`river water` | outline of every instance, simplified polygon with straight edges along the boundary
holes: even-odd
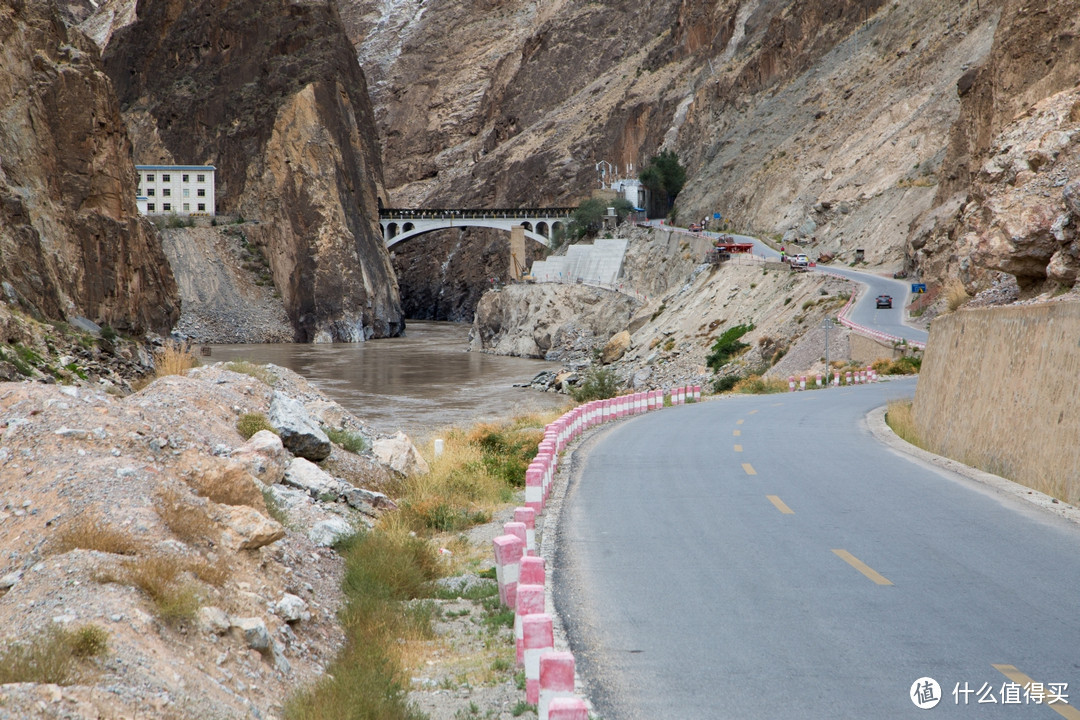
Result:
[[[419,442],[451,425],[462,426],[523,412],[560,408],[567,403],[567,396],[513,387],[513,383],[528,383],[539,371],[559,368],[557,363],[468,352],[468,324],[409,320],[405,337],[373,340],[354,344],[257,344],[212,346],[212,361],[247,360],[254,363],[272,363],[300,373],[338,403],[379,431],[389,433],[402,430]]]

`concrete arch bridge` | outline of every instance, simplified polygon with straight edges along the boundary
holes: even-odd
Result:
[[[526,236],[548,247],[555,232],[569,222],[576,207],[555,208],[471,209],[407,209],[393,208],[380,210],[380,223],[386,248],[419,235],[437,230],[459,227],[479,227],[499,229],[509,232],[515,226],[521,226]]]

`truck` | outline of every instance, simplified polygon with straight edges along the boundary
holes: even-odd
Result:
[[[713,248],[706,254],[705,262],[716,265],[728,260],[731,258],[732,254],[738,254],[743,253],[747,254],[752,253],[753,247],[753,243],[738,243],[729,235],[721,235],[714,243]]]

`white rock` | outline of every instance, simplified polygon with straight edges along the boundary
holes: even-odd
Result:
[[[223,539],[224,543],[234,551],[259,548],[283,538],[286,530],[277,522],[266,517],[253,508],[246,506],[221,506],[222,521],[227,528]]]
[[[284,475],[286,466],[289,461],[289,454],[285,449],[280,437],[267,430],[261,430],[256,433],[244,444],[232,451],[231,458],[241,463],[254,476],[264,483],[268,485],[280,482]]]
[[[16,585],[22,577],[22,571],[15,571],[6,574],[0,578],[0,590],[8,590]]]
[[[231,624],[228,614],[220,608],[213,606],[205,606],[199,609],[197,616],[197,623],[200,630],[218,635],[221,635],[229,631]]]
[[[321,521],[315,524],[308,533],[309,539],[318,546],[327,547],[332,545],[339,540],[352,534],[354,529],[344,520],[336,517]]]
[[[274,606],[276,614],[284,620],[289,623],[300,621],[306,621],[310,619],[310,613],[306,602],[299,597],[289,593],[284,593],[282,597]]]
[[[303,490],[316,499],[325,494],[339,494],[342,489],[343,483],[324,471],[312,462],[298,456],[292,460],[285,472],[283,484]]]
[[[270,648],[271,639],[265,623],[261,618],[250,617],[246,618],[237,618],[233,620],[232,625],[240,631],[249,647],[256,650],[264,651]]]
[[[295,455],[316,461],[326,458],[332,450],[330,440],[318,426],[301,403],[276,391],[272,399],[268,417],[270,423],[278,432],[285,447]]]
[[[407,435],[400,431],[391,438],[375,440],[372,449],[379,462],[404,475],[425,474],[430,471],[428,465]]]

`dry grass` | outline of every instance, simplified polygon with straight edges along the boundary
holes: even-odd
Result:
[[[95,625],[86,625],[71,631],[53,625],[25,641],[7,644],[0,649],[0,685],[11,683],[52,683],[62,685],[70,684],[79,680],[78,660],[106,654],[108,649],[108,632]]]
[[[169,488],[161,491],[157,497],[158,502],[157,513],[169,529],[182,541],[191,545],[205,544],[208,540],[217,538],[216,526],[204,507],[196,504],[174,489]]]
[[[258,380],[271,387],[275,386],[278,380],[276,374],[271,371],[268,366],[256,364],[246,360],[239,360],[226,363],[225,368],[231,371],[248,375]]]
[[[140,543],[128,533],[116,529],[107,524],[97,511],[87,511],[61,526],[51,546],[55,552],[62,553],[77,549],[93,550],[112,554],[133,555],[140,549]]]
[[[200,606],[200,599],[193,583],[185,578],[184,574],[189,571],[190,563],[184,559],[176,556],[159,554],[138,557],[122,563],[122,574],[119,581],[137,588],[146,594],[154,604],[161,619],[168,623],[173,624],[189,620],[194,617]]]
[[[192,475],[185,479],[196,493],[216,503],[237,506],[241,505],[251,507],[265,514],[266,505],[261,488],[245,468],[235,463],[219,463],[202,472]]]
[[[198,358],[192,353],[188,344],[169,340],[158,350],[154,352],[155,370],[155,379],[171,375],[186,375],[189,370],[199,365]]]
[[[246,413],[238,418],[236,427],[237,431],[245,440],[249,439],[256,433],[262,430],[265,430],[276,433],[277,432],[271,424],[265,414],[258,412]]]
[[[949,282],[945,289],[946,304],[950,312],[955,311],[970,300],[970,298],[962,282],[958,279],[954,279]]]
[[[777,378],[766,378],[756,375],[751,375],[737,382],[733,388],[733,391],[745,394],[769,394],[787,392],[789,391],[788,381]]]
[[[908,400],[892,400],[888,402],[886,414],[886,422],[896,435],[907,442],[921,448],[925,449],[925,445],[920,440],[914,418],[912,402]]]

